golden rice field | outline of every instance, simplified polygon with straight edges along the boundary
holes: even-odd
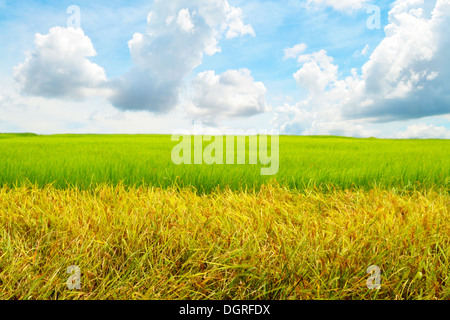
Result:
[[[308,299],[450,299],[450,197],[447,189],[431,188],[402,192],[386,189],[331,189],[327,192],[316,189],[292,190],[276,184],[268,184],[255,191],[217,190],[207,194],[200,194],[187,189],[144,187],[104,184],[91,189],[24,186],[0,188],[0,299]],[[381,288],[372,290],[367,287],[367,268],[372,265],[380,266]],[[74,265],[80,268],[80,289],[69,289],[67,268]]]

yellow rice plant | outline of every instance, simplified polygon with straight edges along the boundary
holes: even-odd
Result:
[[[450,197],[446,190],[425,190],[401,193],[387,190],[331,190],[327,192],[312,189],[301,192],[287,190],[273,183],[255,192],[219,190],[207,195],[200,195],[190,190],[147,188],[130,188],[119,186],[100,185],[86,192],[75,188],[59,190],[51,186],[40,188],[32,186],[0,189],[0,299],[252,299],[450,299]],[[369,289],[367,268],[372,265],[379,266],[380,289]],[[69,266],[79,267],[79,289],[70,286],[74,274],[67,273]]]

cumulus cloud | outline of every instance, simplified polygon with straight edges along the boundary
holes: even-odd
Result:
[[[288,48],[284,49],[285,56],[285,59],[294,58],[294,59],[299,57],[299,55],[303,53],[307,48],[307,45],[303,43],[299,44],[298,44],[291,48]]]
[[[198,14],[191,14],[189,9],[182,8],[175,13],[178,18],[170,19],[172,12],[163,14],[154,10],[149,17],[149,28],[146,34],[136,33],[128,43],[131,55],[136,66],[123,76],[113,82],[114,93],[111,99],[113,105],[122,110],[144,110],[156,113],[167,113],[176,106],[181,88],[185,77],[196,67],[201,64],[204,54],[213,54],[220,50],[216,46],[217,42],[213,31]]]
[[[287,130],[296,129],[301,132],[307,131],[307,125],[314,127],[314,119],[329,123],[343,123],[363,125],[368,122],[385,122],[414,119],[450,113],[450,63],[447,57],[450,47],[447,32],[450,26],[450,0],[435,0],[433,4],[424,5],[424,1],[397,0],[389,14],[389,24],[385,30],[386,36],[374,50],[360,72],[354,68],[349,76],[343,77],[339,72],[339,67],[324,49],[310,54],[302,54],[297,58],[302,67],[293,75],[299,86],[308,89],[309,93],[306,99],[294,105],[286,105],[278,108],[274,122]],[[308,123],[304,118],[305,113],[311,115]]]
[[[337,116],[337,111],[332,109],[328,110],[324,108],[313,108],[308,104],[312,101],[303,101],[293,105],[287,103],[282,106],[276,108],[276,115],[272,122],[284,133],[295,135],[299,134],[304,135],[326,135],[347,136],[365,138],[379,136],[381,131],[367,128],[365,124],[360,121],[354,120],[344,120]]]
[[[217,76],[214,71],[206,71],[198,74],[191,82],[191,91],[190,103],[187,108],[189,113],[207,122],[213,122],[219,117],[233,118],[236,117],[247,117],[271,110],[265,99],[266,89],[262,82],[256,82],[248,69],[241,69],[239,70],[229,70]]]
[[[194,30],[194,25],[191,19],[191,17],[190,13],[188,9],[181,9],[178,14],[177,23],[181,30],[187,33],[192,33]],[[166,25],[167,23],[167,19],[166,20]],[[169,17],[167,18],[169,19],[171,18]]]
[[[394,135],[394,138],[407,139],[450,139],[450,130],[445,127],[441,126],[435,126],[430,124],[422,123],[414,124],[407,127],[405,131],[401,131]]]
[[[30,53],[24,62],[15,68],[14,75],[24,94],[53,98],[65,98],[80,99],[93,95],[100,95],[108,98],[111,103],[120,110],[145,111],[156,113],[167,113],[176,107],[187,76],[202,63],[204,55],[213,55],[221,51],[219,43],[222,39],[230,39],[247,35],[255,35],[253,28],[243,22],[243,14],[241,9],[230,5],[227,0],[197,0],[193,1],[181,0],[168,1],[156,0],[151,11],[147,16],[147,30],[143,33],[135,33],[128,43],[129,50],[135,66],[119,78],[108,80],[103,68],[91,62],[88,58],[97,55],[92,42],[84,33],[82,29],[56,27],[51,29],[47,35],[36,34],[34,51]]]
[[[156,1],[152,10],[147,19],[148,25],[146,33],[136,33],[128,43],[131,55],[136,66],[121,78],[113,82],[114,93],[111,99],[112,104],[122,110],[144,110],[156,113],[166,113],[172,110],[177,104],[186,77],[198,66],[202,63],[204,55],[213,55],[220,51],[219,42],[222,37],[231,38],[248,34],[255,35],[252,27],[243,23],[241,9],[230,6],[226,0],[198,0],[194,1],[178,0],[169,2],[165,1]]]
[[[129,110],[132,111],[150,111],[154,113],[167,113],[174,108],[178,102],[178,98],[181,88],[182,79],[160,79],[156,73],[152,73],[147,70],[143,70],[136,67],[131,70],[119,78],[111,81],[111,86],[113,90],[110,99],[113,105],[117,108],[123,111]]]
[[[230,6],[227,14],[227,18],[226,23],[223,24],[222,28],[227,30],[226,34],[226,38],[229,39],[235,38],[242,35],[250,35],[255,36],[255,33],[251,25],[245,25],[243,22],[243,16],[242,9]]]
[[[54,27],[46,35],[38,34],[35,35],[35,47],[34,52],[28,53],[26,61],[14,68],[14,77],[19,84],[22,92],[26,94],[51,98],[59,98],[82,99],[88,96],[93,95],[103,88],[107,80],[105,72],[103,68],[92,62],[88,58],[96,55],[96,52],[90,40],[81,29],[70,28]]]
[[[328,56],[325,50],[321,50],[312,54],[301,55],[297,60],[304,65],[294,74],[294,78],[299,86],[308,88],[311,93],[316,95],[326,90],[330,84],[335,83],[337,79],[338,66],[333,64],[333,58]]]
[[[337,11],[349,13],[356,10],[362,9],[366,3],[370,1],[371,0],[308,0],[307,2],[307,6],[310,7],[330,7]]]
[[[351,91],[353,99],[344,109],[344,113],[348,118],[363,117],[374,118],[379,121],[418,118],[435,115],[450,113],[450,63],[447,57],[450,46],[450,42],[446,32],[450,26],[450,0],[437,0],[428,13],[422,6],[424,1],[397,1],[389,14],[390,23],[385,29],[386,37],[372,53],[368,62],[362,68],[360,92]],[[374,102],[360,108],[353,108],[356,103],[364,99],[369,99]]]

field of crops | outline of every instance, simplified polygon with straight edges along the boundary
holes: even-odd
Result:
[[[80,136],[76,135],[68,136],[0,135],[0,185],[21,185],[28,182],[42,186],[52,183],[56,187],[78,186],[84,189],[99,183],[107,183],[115,185],[121,182],[128,186],[185,187],[192,186],[200,193],[212,191],[216,187],[229,187],[233,190],[244,190],[248,188],[257,188],[274,180],[290,189],[298,189],[335,186],[341,188],[359,187],[369,189],[373,187],[396,188],[413,190],[418,187],[448,187],[450,183],[450,140],[387,140],[326,137],[280,137],[279,158],[279,172],[274,176],[261,176],[261,165],[238,165],[175,165],[171,158],[172,150],[178,143],[171,141],[171,136],[130,136],[118,135]]]
[[[279,172],[274,176],[260,176],[261,165],[174,165],[170,154],[175,145],[170,136],[62,136],[0,135],[0,299],[450,299],[450,193],[450,140],[389,140],[324,137],[280,137]],[[367,267],[379,266],[381,283],[380,290],[367,288]],[[80,288],[68,287],[68,266],[77,266],[80,271]]]

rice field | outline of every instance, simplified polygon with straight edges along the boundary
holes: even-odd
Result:
[[[446,140],[394,140],[360,139],[329,137],[280,137],[279,156],[279,172],[273,176],[261,176],[261,164],[250,165],[247,145],[247,165],[184,165],[175,165],[171,158],[172,149],[178,144],[171,140],[171,136],[101,135],[65,135],[57,136],[13,135],[0,135],[0,185],[18,186],[30,183],[43,187],[49,184],[59,188],[74,186],[84,189],[88,189],[99,184],[109,184],[116,185],[120,182],[127,186],[151,186],[163,188],[178,186],[182,188],[189,187],[200,193],[207,193],[219,187],[235,190],[256,189],[275,180],[287,188],[298,190],[314,187],[326,188],[333,186],[345,189],[355,187],[369,189],[377,187],[413,190],[418,188],[438,186],[448,188],[450,181],[450,142]]]
[[[175,144],[168,136],[38,136],[29,135],[0,135],[0,299],[46,300],[63,299],[97,300],[102,299],[200,300],[403,299],[450,300],[450,196],[448,188],[450,179],[449,140],[387,140],[326,137],[280,137],[280,171],[274,176],[260,176],[261,165],[174,165],[169,157]],[[380,289],[368,289],[368,266],[379,266]],[[70,266],[77,266],[79,287],[69,287],[73,274],[67,272]]]

